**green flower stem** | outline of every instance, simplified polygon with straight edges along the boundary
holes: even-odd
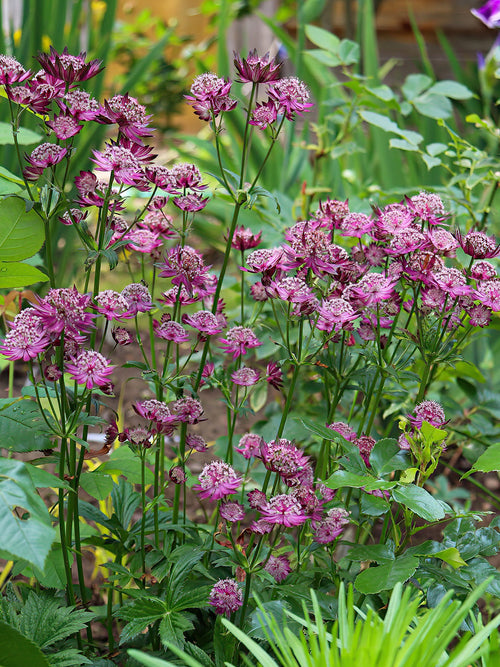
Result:
[[[185,464],[185,446],[187,430],[187,424],[183,422],[180,428],[179,459],[179,463],[184,470]],[[176,484],[175,487],[173,505],[172,518],[172,522],[175,526],[178,522],[179,512],[181,486],[185,485]]]
[[[66,582],[66,594],[68,605],[75,606],[75,597],[73,585],[71,567],[68,556],[68,550],[70,546],[67,543],[66,526],[64,518],[64,489],[60,488],[58,492],[59,529],[62,551]],[[64,437],[60,442],[59,471],[59,478],[63,481],[65,474],[66,440]]]
[[[242,189],[244,184],[244,180],[246,168],[247,159],[250,147],[250,141],[248,140],[250,127],[249,121],[251,116],[254,98],[256,94],[257,84],[253,82],[248,106],[243,139],[242,154],[240,174],[239,184],[239,188]]]
[[[294,364],[292,376],[283,411],[279,426],[277,431],[276,440],[280,439],[282,436],[291,406],[295,387],[298,377],[300,370],[300,364],[298,362]]]
[[[142,511],[140,535],[141,562],[143,575],[147,574],[146,573],[145,550],[145,533],[146,511],[146,490],[145,469],[146,465],[145,460],[145,450],[143,449],[140,456],[141,462],[141,505]]]

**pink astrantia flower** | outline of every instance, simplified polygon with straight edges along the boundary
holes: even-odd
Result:
[[[99,106],[98,101],[87,92],[79,89],[73,89],[68,91],[62,100],[57,100],[57,103],[62,110],[72,116],[77,120],[94,120],[98,114]]]
[[[233,383],[238,385],[247,387],[255,385],[259,381],[260,375],[259,371],[246,366],[242,366],[231,374],[231,379]]]
[[[440,428],[447,423],[444,411],[441,405],[435,401],[430,400],[426,400],[416,406],[412,414],[408,416],[409,421],[415,428],[420,429],[422,426],[423,420],[434,426]]]
[[[248,228],[246,228],[242,225],[236,228],[230,245],[237,250],[244,251],[258,246],[261,240],[262,232],[255,234]]]
[[[351,288],[351,292],[358,302],[365,306],[371,306],[382,302],[394,297],[394,293],[395,280],[390,277],[386,277],[382,274],[378,273],[368,273],[360,279],[358,283]]]
[[[361,435],[353,440],[353,444],[357,446],[359,450],[361,456],[366,465],[369,466],[369,457],[372,450],[375,445],[375,439],[370,436],[365,435]]]
[[[86,311],[91,305],[91,295],[81,294],[74,288],[51,288],[44,299],[39,300],[34,306],[36,313],[41,319],[46,331],[58,335],[64,330],[66,334],[70,333],[87,332],[92,328],[95,315]]]
[[[117,241],[122,239],[130,242],[126,245],[127,249],[146,254],[150,254],[157,248],[163,244],[157,233],[148,229],[136,227],[123,236],[119,235]]]
[[[210,266],[205,266],[202,255],[189,245],[183,246],[176,246],[168,250],[164,263],[161,266],[160,277],[170,277],[173,284],[179,286],[183,285],[186,289],[192,292],[198,289],[206,289],[209,278],[208,273]]]
[[[50,343],[49,337],[42,320],[37,314],[34,308],[27,308],[19,313],[15,318],[0,348],[0,352],[9,359],[28,361],[35,358],[40,354],[46,350]]]
[[[274,389],[280,390],[283,385],[283,373],[279,365],[275,362],[271,362],[267,364],[266,371],[266,382],[271,385]]]
[[[247,353],[248,349],[259,347],[262,344],[250,328],[241,326],[236,326],[229,329],[226,334],[226,337],[219,340],[221,348],[228,354],[232,354],[232,358],[235,359]]]
[[[191,449],[201,453],[207,451],[208,446],[204,439],[200,435],[188,433],[186,437],[186,446]]]
[[[343,531],[345,527],[349,522],[349,512],[342,508],[332,508],[327,513],[326,517],[318,523],[314,525],[314,540],[321,544],[328,544],[334,541]]]
[[[189,335],[181,324],[172,320],[161,321],[153,320],[153,328],[155,336],[162,339],[172,341],[177,344],[180,344],[189,340]]]
[[[280,79],[281,71],[283,63],[276,58],[271,58],[269,52],[263,56],[259,57],[256,49],[252,49],[246,58],[242,58],[239,54],[233,51],[234,59],[234,65],[239,75],[238,82],[266,83],[275,81]]]
[[[486,306],[482,304],[478,304],[466,308],[466,311],[469,316],[469,322],[471,326],[480,327],[482,328],[489,325],[491,318],[492,313],[491,309]]]
[[[355,431],[347,424],[343,422],[334,422],[330,424],[327,424],[327,428],[336,431],[340,435],[347,441],[352,442],[356,439],[357,435]]]
[[[96,120],[101,123],[112,124],[117,124],[119,129],[120,133],[132,140],[141,143],[141,138],[151,136],[152,132],[148,127],[149,121],[152,116],[146,114],[146,108],[128,94],[122,95],[116,95],[109,99],[104,101],[104,105],[100,109]]]
[[[170,169],[170,185],[166,189],[174,194],[180,194],[187,190],[202,191],[207,189],[208,185],[202,182],[202,176],[200,170],[196,165],[189,163],[177,163]]]
[[[278,116],[278,108],[276,102],[270,99],[266,102],[261,104],[257,104],[252,112],[249,124],[253,125],[264,131],[268,127],[273,125],[276,121]]]
[[[2,54],[0,54],[0,84],[8,86],[13,83],[19,83],[25,80],[31,76],[31,72],[26,70],[14,57]]]
[[[406,198],[406,202],[408,207],[413,213],[417,217],[421,220],[431,225],[437,224],[443,221],[447,215],[443,202],[440,196],[436,194],[423,191],[418,194],[410,198]]]
[[[352,212],[347,214],[342,220],[341,225],[342,235],[351,237],[360,238],[365,234],[369,234],[374,225],[373,219],[369,216],[365,214]]]
[[[147,420],[155,422],[158,424],[172,423],[172,415],[167,405],[162,401],[155,399],[148,399],[133,404],[133,409],[142,417]]]
[[[175,206],[181,210],[187,212],[193,213],[204,209],[209,201],[209,197],[204,197],[198,193],[187,193],[189,194],[181,195],[176,197],[172,200]]]
[[[473,264],[470,271],[470,276],[477,281],[483,281],[497,277],[496,270],[494,266],[489,262],[485,261],[478,261]]]
[[[316,323],[316,327],[321,330],[330,332],[341,328],[359,317],[359,313],[352,307],[348,301],[340,297],[334,297],[323,302],[318,309],[319,317]]]
[[[214,609],[216,613],[220,615],[225,614],[229,617],[230,614],[236,612],[243,604],[243,593],[239,586],[237,581],[233,579],[218,580],[214,585],[209,596],[209,603]]]
[[[284,580],[291,572],[291,568],[289,560],[287,556],[283,555],[277,556],[271,555],[264,566],[264,570],[273,576],[273,577],[278,583]]]
[[[471,230],[464,237],[457,229],[456,236],[458,242],[466,254],[476,259],[488,259],[500,255],[500,244],[497,244],[495,238],[488,236],[483,232]]]
[[[74,136],[80,132],[83,127],[72,115],[67,112],[55,116],[52,121],[47,121],[47,126],[51,128],[58,139],[63,141]]]
[[[210,121],[213,117],[217,117],[220,113],[234,109],[237,104],[236,100],[232,99],[229,95],[232,83],[212,73],[205,73],[196,77],[190,89],[191,95],[185,97],[189,105],[193,107],[195,113],[201,120]]]
[[[152,148],[134,142],[125,137],[121,137],[118,141],[111,140],[106,143],[102,151],[93,150],[94,157],[92,160],[96,165],[99,170],[106,172],[113,172],[114,178],[117,183],[122,184],[139,186],[143,184],[145,179],[143,168],[146,164],[154,159],[155,155],[151,155]]]
[[[241,453],[245,459],[249,459],[253,457],[260,457],[261,448],[265,443],[264,439],[260,435],[251,433],[247,433],[241,437],[237,447],[235,448],[237,452]]]
[[[194,398],[186,396],[175,401],[170,404],[170,411],[177,421],[190,424],[195,424],[202,420],[202,416],[204,411],[200,402]]]
[[[308,88],[302,81],[295,77],[288,77],[279,80],[269,85],[268,90],[268,94],[271,99],[275,100],[279,108],[279,113],[284,114],[288,120],[293,120],[296,112],[300,115],[305,112],[309,111],[314,105],[308,101],[310,96]]]
[[[67,364],[65,370],[75,379],[78,384],[85,384],[87,389],[91,389],[97,386],[101,387],[106,386],[109,382],[109,375],[113,372],[114,368],[104,356],[95,350],[82,350],[73,361]]]
[[[102,290],[95,298],[97,304],[96,309],[99,313],[103,314],[107,320],[120,320],[131,316],[128,311],[128,302],[123,295],[113,290]]]
[[[28,180],[37,180],[46,168],[53,166],[61,162],[68,153],[67,149],[52,143],[43,143],[35,148],[30,155],[24,155],[29,166],[24,169],[23,173]]]
[[[261,519],[267,523],[274,524],[283,525],[287,527],[291,527],[301,525],[307,520],[307,516],[300,504],[293,495],[285,494],[280,494],[271,498],[261,509]]]
[[[227,496],[235,493],[241,484],[242,479],[229,464],[221,461],[214,461],[205,465],[199,477],[199,484],[194,486],[193,489],[199,491],[199,496],[203,499],[218,500]]]
[[[92,60],[86,63],[86,53],[82,52],[77,56],[69,54],[67,46],[65,47],[60,55],[51,45],[49,54],[45,53],[38,54],[37,59],[44,71],[50,75],[65,82],[70,84],[85,81],[95,76],[102,71],[101,61],[97,60]]]
[[[201,310],[191,315],[185,314],[182,317],[182,322],[198,330],[202,335],[207,336],[214,335],[221,332],[222,328],[216,316],[211,311],[205,310]]]
[[[271,440],[268,444],[264,443],[261,448],[261,457],[264,465],[268,470],[278,473],[282,479],[287,480],[296,477],[299,472],[308,464],[309,458],[289,440],[283,438],[276,440]]]
[[[227,521],[232,523],[243,520],[245,516],[245,511],[243,505],[237,502],[233,501],[226,501],[221,503],[219,510],[220,516]]]
[[[315,214],[315,218],[319,221],[325,224],[332,229],[339,229],[341,226],[344,219],[349,213],[348,201],[341,201],[328,199],[319,203],[319,207]]]
[[[122,290],[121,294],[127,302],[129,312],[134,315],[140,312],[148,312],[153,308],[152,297],[147,287],[140,283],[133,283],[128,285]]]
[[[114,340],[117,345],[124,346],[131,344],[134,340],[132,334],[126,329],[122,327],[117,327],[112,330],[111,334]]]
[[[478,286],[478,291],[480,294],[482,304],[489,307],[494,311],[500,311],[500,279],[495,277],[481,282]]]

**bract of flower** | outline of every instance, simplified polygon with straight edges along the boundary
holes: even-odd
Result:
[[[270,498],[269,500],[260,510],[262,520],[268,523],[273,524],[283,525],[287,527],[291,527],[301,525],[307,520],[307,516],[300,504],[294,496],[290,494],[280,494]]]
[[[233,51],[234,58],[233,63],[239,75],[238,81],[242,83],[250,82],[253,83],[266,83],[275,81],[280,79],[283,63],[276,58],[271,58],[269,52],[264,55],[259,57],[256,49],[252,49],[246,58],[241,57],[240,55]]]
[[[151,295],[147,287],[141,283],[131,283],[122,290],[121,294],[126,300],[128,304],[128,309],[131,314],[135,315],[140,312],[148,312],[153,308],[153,304]]]
[[[79,89],[72,89],[67,92],[62,99],[57,99],[56,102],[63,112],[70,115],[77,120],[82,120],[89,121],[95,119],[99,110],[99,102],[86,91]]]
[[[260,435],[252,433],[245,433],[240,439],[238,445],[235,450],[241,454],[244,458],[249,459],[253,457],[260,457],[261,448],[265,443],[264,439]]]
[[[278,108],[276,102],[269,98],[268,101],[264,103],[257,104],[253,110],[249,122],[249,124],[259,128],[259,129],[264,130],[276,122],[278,115]]]
[[[236,326],[228,330],[224,338],[219,339],[220,346],[226,354],[231,354],[233,359],[235,359],[247,353],[248,349],[256,348],[262,345],[261,341],[256,336],[250,327]]]
[[[492,310],[485,305],[481,304],[477,304],[472,306],[465,309],[469,317],[469,322],[471,326],[478,327],[482,328],[489,325],[491,320]]]
[[[26,80],[31,76],[31,72],[26,70],[17,60],[15,57],[7,55],[0,54],[0,84],[8,86],[14,83],[19,83]]]
[[[43,69],[52,76],[70,84],[77,82],[85,81],[95,76],[102,71],[101,61],[96,59],[86,62],[86,53],[82,52],[77,56],[69,54],[67,46],[60,54],[51,45],[49,54],[45,53],[39,53],[37,59]]]
[[[128,241],[127,249],[146,254],[149,254],[162,245],[162,241],[159,237],[159,234],[149,229],[137,227],[128,232],[121,238]]]
[[[478,9],[474,8],[470,10],[473,15],[484,23],[489,29],[500,28],[500,4],[499,0],[487,0],[487,2]]]
[[[374,438],[370,436],[365,435],[361,435],[353,440],[353,444],[357,446],[359,450],[361,456],[366,465],[369,466],[369,457],[372,450],[376,443]]]
[[[327,513],[326,517],[320,522],[314,525],[314,540],[321,544],[328,544],[334,541],[343,531],[345,527],[349,522],[349,512],[342,508],[332,508]]]
[[[398,203],[388,205],[382,209],[375,209],[376,216],[375,221],[374,236],[382,240],[400,232],[413,226],[414,222],[414,216],[412,212],[405,204]]]
[[[324,201],[320,201],[319,206],[315,214],[315,218],[322,223],[326,224],[331,229],[339,229],[345,217],[348,215],[349,211],[348,201],[342,201],[328,199]]]
[[[315,104],[308,102],[310,95],[307,86],[300,80],[296,77],[288,77],[279,80],[269,85],[267,91],[270,98],[275,100],[278,105],[278,113],[283,114],[289,120],[294,120],[295,113],[301,115],[305,112],[309,111]]]
[[[260,375],[259,371],[246,366],[242,366],[242,367],[234,371],[231,375],[231,379],[233,383],[238,385],[247,387],[255,385],[259,381]]]
[[[246,494],[251,508],[260,510],[264,507],[267,502],[267,498],[265,493],[258,489],[254,489]]]
[[[273,440],[268,443],[264,443],[261,447],[261,458],[266,469],[279,474],[282,479],[289,479],[294,477],[309,463],[309,458],[295,445],[291,441],[283,438],[277,440]]]
[[[290,574],[291,570],[291,566],[288,557],[284,555],[277,556],[271,555],[267,561],[264,566],[264,570],[273,576],[273,577],[278,583],[284,580]]]
[[[211,311],[201,310],[191,315],[185,314],[182,317],[182,322],[196,329],[202,334],[206,336],[214,335],[220,333],[222,330],[217,318]]]
[[[239,586],[237,581],[233,579],[225,579],[217,581],[211,590],[209,597],[209,603],[214,609],[216,613],[220,615],[224,614],[229,615],[237,611],[243,604],[243,593]]]
[[[114,368],[104,356],[95,350],[82,350],[72,362],[67,363],[65,369],[78,384],[85,384],[87,389],[91,389],[97,386],[102,387],[109,383],[109,375],[113,372]]]
[[[440,195],[423,191],[418,194],[406,199],[407,206],[417,218],[431,225],[439,224],[445,220],[447,215],[443,202]]]
[[[174,287],[167,290],[161,294],[158,300],[168,306],[174,307],[178,303],[181,305],[188,305],[202,300],[203,294],[197,291],[189,293],[185,287]]]
[[[266,382],[270,385],[277,390],[281,389],[283,385],[283,373],[277,362],[268,362],[266,369]]]
[[[219,510],[220,516],[227,521],[232,523],[243,520],[245,517],[245,511],[243,505],[237,502],[233,501],[225,501],[220,504]]]
[[[186,289],[192,292],[197,289],[206,288],[210,266],[205,266],[202,255],[189,245],[184,246],[175,246],[167,251],[164,263],[160,267],[160,271],[159,275],[162,277],[170,277],[173,284],[179,286],[183,285]]]
[[[133,341],[133,337],[131,333],[126,329],[122,327],[117,327],[112,329],[111,333],[114,340],[117,345],[124,346],[131,344]]]
[[[497,244],[495,238],[491,237],[480,231],[469,231],[464,237],[458,229],[456,233],[457,240],[464,252],[475,259],[488,259],[500,255],[500,244]]]
[[[259,245],[261,241],[262,231],[255,234],[248,228],[246,228],[242,225],[236,228],[231,243],[232,247],[238,250],[243,251],[253,248]]]
[[[187,481],[187,476],[185,472],[182,467],[177,465],[170,468],[168,474],[171,481],[176,484],[183,484]]]
[[[451,267],[445,267],[437,271],[433,272],[431,279],[433,284],[437,286],[451,296],[462,296],[473,295],[474,291],[471,286],[467,284],[466,276],[458,269]]]
[[[496,277],[497,275],[495,267],[489,262],[485,261],[476,261],[472,266],[470,272],[470,276],[477,281],[484,281]]]
[[[169,168],[155,163],[152,163],[145,166],[144,171],[146,178],[154,185],[162,189],[166,189],[172,185],[173,181]]]
[[[93,326],[94,314],[86,311],[91,305],[91,299],[90,295],[78,293],[77,288],[51,288],[45,298],[39,300],[34,306],[36,313],[41,319],[46,332],[58,335],[62,332],[76,334],[82,332],[87,333]]]
[[[131,316],[128,310],[128,302],[123,295],[113,290],[104,290],[95,296],[96,306],[96,310],[103,315],[108,321],[125,319]]]
[[[121,137],[118,141],[111,140],[106,143],[102,151],[93,150],[94,158],[91,159],[96,165],[99,170],[106,172],[113,172],[115,181],[120,184],[132,185],[137,187],[143,185],[145,181],[145,176],[143,172],[144,166],[153,160],[155,155],[151,154],[152,148],[132,141],[125,137]]]
[[[59,217],[59,221],[63,224],[69,226],[73,224],[78,224],[87,218],[88,214],[88,211],[82,211],[81,209],[71,208],[60,216]]]
[[[208,446],[204,439],[200,435],[188,433],[186,436],[186,445],[187,447],[200,453],[207,451]]]
[[[500,311],[500,278],[493,278],[481,282],[478,286],[478,291],[480,295],[481,303],[495,311]]]
[[[350,292],[355,299],[362,305],[367,306],[371,306],[394,297],[395,289],[395,281],[391,278],[384,276],[383,274],[370,272],[361,278],[357,284],[352,286]]]
[[[416,406],[412,414],[408,415],[408,419],[414,428],[421,429],[423,421],[425,421],[434,426],[440,428],[446,424],[446,419],[444,409],[438,402],[430,400],[425,400]]]
[[[46,125],[52,129],[59,140],[63,141],[74,136],[80,132],[83,127],[73,116],[67,113],[62,113],[55,116],[52,121],[47,121]]]
[[[356,439],[357,435],[355,431],[347,424],[344,422],[334,422],[330,424],[327,424],[327,428],[335,431],[339,434],[347,441],[352,442]]]
[[[127,93],[124,95],[116,95],[106,100],[99,110],[96,120],[101,123],[118,125],[119,132],[134,142],[142,143],[142,137],[148,137],[152,135],[152,131],[148,127],[152,115],[147,115],[145,107]]]
[[[340,297],[335,297],[322,302],[322,305],[318,307],[319,316],[315,326],[320,330],[331,332],[341,328],[358,318],[359,314],[351,305],[348,301]]]
[[[164,321],[153,320],[153,328],[155,336],[162,339],[171,341],[177,344],[180,344],[189,340],[189,335],[181,324],[172,320]]]
[[[0,347],[0,352],[10,360],[19,360],[28,361],[35,358],[46,350],[51,341],[45,328],[43,320],[38,316],[35,308],[28,308],[23,310],[16,316],[11,324],[6,336]]]
[[[194,486],[193,489],[199,492],[199,497],[203,499],[218,500],[235,493],[238,489],[242,482],[242,479],[229,464],[221,461],[214,461],[205,465],[199,477],[199,484]]]
[[[170,411],[177,421],[190,424],[195,424],[202,420],[202,416],[204,411],[200,402],[194,398],[188,397],[183,397],[169,404]]]
[[[193,107],[195,114],[199,116],[201,120],[210,121],[212,116],[217,117],[220,113],[234,109],[238,101],[229,97],[232,83],[212,73],[204,73],[195,78],[190,90],[191,95],[185,97],[187,103]]]
[[[344,217],[339,228],[342,230],[342,235],[356,238],[360,238],[364,235],[370,233],[374,225],[374,220],[368,215],[361,213],[351,212]]]
[[[186,212],[193,213],[204,209],[207,205],[210,199],[201,195],[197,193],[191,193],[184,195],[180,195],[172,199],[174,205],[181,210]]]
[[[25,154],[25,158],[29,166],[24,169],[23,173],[28,180],[37,180],[46,168],[60,163],[68,153],[67,149],[52,143],[46,143],[41,144],[34,149],[30,155]]]

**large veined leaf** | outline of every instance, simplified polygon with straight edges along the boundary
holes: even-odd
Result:
[[[8,262],[0,261],[0,288],[16,288],[25,287],[40,282],[47,282],[49,277],[37,268],[28,264],[21,262]]]
[[[373,594],[385,590],[392,590],[397,582],[403,583],[411,577],[419,565],[419,558],[412,556],[403,556],[394,560],[375,567],[371,567],[361,572],[357,577],[355,581],[355,586],[358,591],[365,594]]]
[[[3,410],[0,403],[0,440],[3,447],[15,452],[26,452],[50,448],[50,441],[47,436],[46,426],[37,404],[33,401],[25,399],[8,404]]]
[[[0,261],[19,261],[33,256],[41,247],[44,241],[44,227],[41,219],[33,208],[27,211],[25,200],[18,197],[9,197],[0,202]]]
[[[500,443],[489,446],[487,450],[479,457],[472,467],[473,472],[476,470],[484,472],[500,471]]]
[[[392,496],[395,501],[404,505],[416,514],[427,521],[435,521],[443,519],[447,510],[451,509],[445,504],[437,500],[426,490],[413,484],[401,485],[392,491]]]
[[[21,665],[28,665],[31,667],[50,667],[49,662],[37,645],[14,628],[3,621],[0,621],[0,665],[3,667],[18,667]]]
[[[0,458],[0,532],[1,538],[0,549],[11,556],[23,559],[43,570],[45,562],[55,536],[55,531],[51,525],[51,518],[44,503],[38,494],[24,463],[20,461]],[[26,513],[30,515],[26,518],[22,515]]]

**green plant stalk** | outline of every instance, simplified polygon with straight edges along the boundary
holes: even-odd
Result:
[[[180,428],[179,457],[179,462],[183,469],[185,464],[185,447],[187,428],[187,424],[183,422]],[[172,522],[175,526],[178,522],[179,514],[180,496],[181,486],[185,485],[175,484],[172,517]]]
[[[64,519],[64,489],[60,488],[58,492],[59,531],[60,535],[66,582],[66,595],[68,605],[75,605],[75,598],[73,586],[71,569],[68,556],[68,551],[66,531],[66,527]],[[62,438],[60,442],[59,473],[59,479],[64,480],[65,470],[66,438]]]
[[[141,518],[140,541],[141,556],[142,572],[144,576],[146,573],[145,546],[145,533],[146,511],[146,490],[145,469],[146,465],[145,460],[145,450],[143,449],[140,456],[141,464],[141,500],[142,514]]]

